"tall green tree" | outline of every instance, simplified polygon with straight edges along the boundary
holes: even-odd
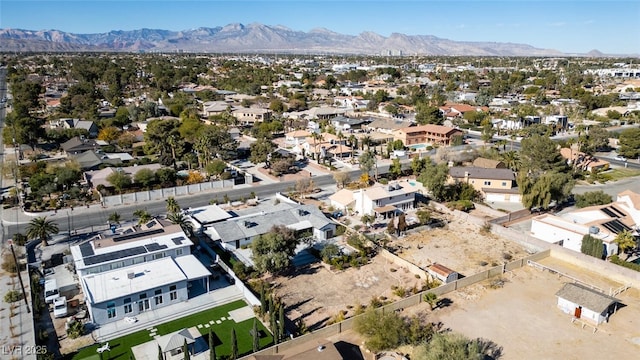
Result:
[[[181,209],[175,197],[171,196],[165,200],[166,204],[166,209],[168,213],[173,214],[180,212]]]
[[[250,155],[249,159],[252,163],[257,164],[266,162],[269,154],[273,153],[276,148],[276,146],[273,141],[267,138],[260,138],[255,142],[250,145]]]
[[[30,221],[26,228],[26,234],[27,238],[32,239],[39,239],[42,246],[48,246],[48,240],[52,234],[57,234],[59,230],[58,225],[51,220],[45,216],[43,217],[36,217]]]
[[[190,353],[189,348],[187,342],[187,340],[185,339],[183,344],[183,348],[184,360],[190,360]]]
[[[595,257],[599,259],[603,259],[604,251],[603,244],[601,240],[587,234],[583,236],[581,247],[581,253]]]
[[[402,318],[394,312],[381,312],[372,308],[366,310],[364,314],[355,318],[354,325],[354,330],[365,338],[365,344],[368,349],[375,352],[392,349],[401,345],[406,335],[406,327]]]
[[[216,355],[215,347],[216,347],[214,338],[213,333],[213,332],[210,328],[208,336],[209,350],[209,360],[216,360],[217,356]]]
[[[566,162],[561,155],[557,144],[548,137],[538,135],[534,135],[529,138],[523,139],[521,143],[520,159],[522,171],[531,173],[535,176],[543,172],[550,171],[564,171],[567,167]]]
[[[628,158],[636,158],[640,157],[640,128],[629,128],[631,129],[626,129],[620,132],[619,139],[619,147],[617,151],[619,154],[624,156]]]
[[[268,233],[261,235],[251,243],[252,257],[257,271],[261,273],[276,273],[289,267],[291,259],[300,240],[296,238],[294,231],[283,226],[274,226]],[[251,221],[249,218],[246,225],[251,226]]]
[[[416,122],[421,125],[428,124],[442,124],[444,119],[438,107],[434,106],[430,106],[425,103],[417,103],[416,106]]]
[[[237,338],[235,328],[232,328],[231,333],[231,352],[230,356],[232,360],[236,360],[239,354],[238,353],[238,349]]]
[[[570,174],[555,172],[551,172],[545,173],[540,176],[535,178],[521,171],[518,177],[518,183],[522,197],[522,203],[525,207],[530,208],[539,207],[547,209],[553,200],[559,203],[564,201],[568,198],[575,183]]]
[[[446,183],[448,175],[448,167],[446,163],[439,164],[437,165],[430,160],[432,159],[426,159],[424,163],[424,167],[417,179],[420,182],[425,186],[436,200],[442,200],[446,195]]]
[[[120,193],[121,193],[123,189],[131,185],[132,180],[130,175],[121,171],[115,171],[107,176],[106,180]]]
[[[359,158],[359,166],[362,171],[368,174],[370,173],[370,172],[373,168],[375,166],[376,160],[375,156],[373,152],[369,150],[367,150],[362,153]]]
[[[260,348],[259,341],[260,340],[258,327],[257,324],[257,320],[255,317],[253,321],[252,332],[252,338],[253,352],[257,352]]]
[[[145,209],[138,209],[134,211],[133,215],[138,218],[138,224],[145,224],[149,222],[152,218],[151,214]]]
[[[596,191],[592,191],[581,194],[575,195],[576,204],[575,204],[577,208],[582,208],[590,206],[599,205],[603,205],[608,204],[612,202],[612,197],[601,190]]]

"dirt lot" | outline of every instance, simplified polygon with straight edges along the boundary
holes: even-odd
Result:
[[[282,298],[287,307],[287,316],[295,321],[301,317],[310,329],[322,327],[332,317],[342,310],[349,310],[347,316],[353,315],[353,309],[347,309],[359,303],[363,305],[369,304],[372,298],[378,296],[384,296],[391,300],[399,299],[391,289],[392,285],[416,286],[420,287],[423,283],[412,274],[401,270],[392,272],[391,268],[397,269],[398,267],[389,263],[378,255],[368,264],[359,268],[350,268],[340,272],[334,273],[317,264],[313,265],[303,273],[291,278],[280,277],[276,279],[276,294]]]
[[[640,291],[631,289],[618,295],[624,306],[611,316],[610,322],[599,326],[595,334],[590,327],[581,328],[577,323],[571,323],[570,317],[558,309],[555,294],[568,279],[548,272],[525,267],[505,276],[506,283],[500,289],[491,289],[487,283],[474,285],[450,294],[446,297],[453,301],[449,307],[435,310],[430,317],[433,322],[442,321],[446,327],[472,338],[484,338],[492,341],[503,348],[501,359],[630,359],[640,350]],[[580,279],[593,279],[597,286],[604,286],[609,282],[600,276],[578,268],[573,268],[550,257],[548,262],[569,271],[570,275]],[[426,311],[427,305],[420,305],[405,310],[412,313]]]
[[[436,228],[409,235],[389,244],[402,249],[397,255],[421,267],[425,268],[433,263],[439,263],[463,275],[471,275],[484,270],[488,267],[500,265],[511,259],[516,259],[527,255],[522,247],[510,241],[491,234],[484,234],[479,226],[458,219],[452,218],[450,223],[441,228]]]

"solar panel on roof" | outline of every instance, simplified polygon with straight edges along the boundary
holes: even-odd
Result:
[[[603,224],[603,226],[612,232],[616,234],[617,234],[624,231],[630,231],[631,229],[626,225],[616,219]]]
[[[610,209],[616,213],[620,215],[620,217],[622,217],[627,216],[624,213],[617,208],[613,206],[610,206],[609,209]]]
[[[608,208],[601,208],[600,210],[610,217],[617,218],[619,218],[619,216]]]
[[[142,237],[149,236],[162,233],[164,232],[164,229],[155,229],[153,230],[143,231],[130,234],[120,235],[122,236],[117,236],[112,239],[115,242],[129,240]]]
[[[86,257],[95,255],[95,254],[90,242],[88,241],[80,245],[79,246],[80,250],[83,257]]]
[[[160,245],[156,243],[150,243],[143,246],[150,252],[156,251],[160,250],[165,249],[168,247],[165,245]]]
[[[177,245],[181,245],[183,240],[185,240],[185,238],[181,236],[181,237],[172,238],[172,241]]]
[[[125,258],[142,254],[144,254],[148,251],[142,246],[126,249],[103,254],[91,256],[84,258],[85,265],[93,265],[102,263],[114,260]]]

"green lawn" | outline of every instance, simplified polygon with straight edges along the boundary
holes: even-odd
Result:
[[[252,338],[249,332],[253,326],[253,318],[237,324],[231,320],[224,321],[220,324],[214,324],[211,328],[221,343],[215,347],[217,357],[230,354],[231,350],[231,330],[235,328],[239,354],[252,353]],[[245,306],[245,301],[239,300],[232,303],[187,316],[176,320],[155,326],[157,334],[161,336],[172,332],[206,323],[210,320],[216,320],[222,317],[228,317],[228,312]],[[109,341],[111,351],[103,353],[103,360],[111,359],[128,360],[132,358],[131,347],[153,340],[146,329],[126,336]],[[94,345],[78,351],[73,357],[74,360],[86,359],[96,354],[96,350],[100,345]],[[267,336],[261,339],[260,344],[261,348],[271,345],[273,341],[271,334],[259,321],[258,326]],[[203,327],[200,331],[205,337],[207,342],[209,329]]]
[[[631,177],[640,176],[640,170],[627,168],[616,168],[609,172],[607,172],[607,175],[609,175],[611,179],[611,180],[616,181],[625,178]]]

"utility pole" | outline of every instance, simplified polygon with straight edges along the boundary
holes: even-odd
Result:
[[[22,292],[25,303],[27,309],[27,313],[31,312],[27,298],[26,293],[23,282],[20,272],[20,266],[18,262],[17,258],[13,245],[13,241],[9,239],[10,248],[16,265],[18,277]]]

